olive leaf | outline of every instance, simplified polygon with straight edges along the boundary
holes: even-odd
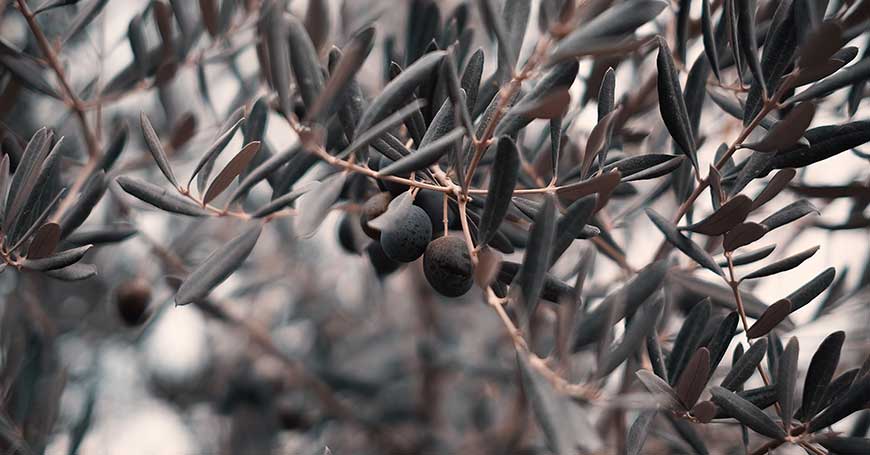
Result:
[[[377,172],[379,176],[383,176],[406,175],[410,172],[417,171],[426,168],[435,163],[448,152],[451,146],[465,135],[465,129],[457,128],[424,146],[412,153],[394,162]]]
[[[663,309],[664,303],[664,299],[656,299],[641,306],[637,313],[637,317],[632,319],[627,328],[621,342],[612,348],[600,361],[596,377],[601,378],[606,377],[629,357],[635,353],[644,341],[649,333],[654,330]]]
[[[252,251],[262,231],[261,223],[257,223],[213,252],[199,265],[193,270],[177,291],[175,298],[176,305],[185,305],[203,300],[210,294],[212,290],[224,281],[239,268]]]
[[[663,379],[647,370],[638,370],[635,374],[647,390],[656,395],[659,399],[660,406],[665,409],[677,411],[684,409],[679,397],[674,389]]]
[[[541,293],[549,266],[555,234],[556,220],[556,214],[555,199],[548,195],[545,199],[542,208],[538,213],[530,230],[529,238],[521,268],[516,278],[516,282],[521,289],[523,302],[529,318],[533,315],[538,303],[538,299]]]
[[[713,402],[740,422],[760,434],[778,440],[784,440],[786,436],[782,428],[777,425],[774,421],[753,404],[735,393],[722,387],[713,386],[711,390]]]
[[[766,338],[758,338],[751,346],[734,364],[721,383],[721,387],[733,391],[740,387],[754,372],[757,366],[765,356],[768,346],[768,342]]]
[[[479,244],[484,245],[489,243],[508,211],[519,172],[520,162],[516,145],[509,137],[501,137],[496,144],[496,153],[482,215],[479,225]]]
[[[801,408],[796,417],[805,422],[814,416],[820,409],[825,393],[838,365],[843,344],[845,340],[845,332],[837,331],[826,337],[819,346],[811,359],[805,378],[802,395]]]
[[[775,262],[756,270],[748,274],[741,278],[741,281],[759,278],[776,274],[793,269],[815,254],[819,250],[819,246],[816,246]]]
[[[795,405],[794,401],[795,387],[797,376],[797,366],[799,351],[799,343],[797,337],[791,337],[782,355],[779,359],[777,370],[776,383],[778,400],[780,407],[780,414],[783,428],[788,431],[790,428]]]
[[[297,234],[302,238],[308,238],[314,235],[317,229],[331,210],[333,205],[340,195],[347,178],[347,173],[340,172],[323,181],[317,191],[308,191],[300,197],[298,204],[299,215],[295,219],[295,226]]]
[[[140,200],[160,209],[174,213],[191,216],[209,216],[209,212],[174,192],[150,183],[124,176],[116,177],[116,182],[121,186],[124,191]]]
[[[678,334],[671,352],[667,360],[667,370],[669,374],[668,380],[672,384],[676,384],[689,361],[701,344],[702,338],[710,316],[712,308],[710,299],[708,298],[696,304],[686,318]]]
[[[679,229],[699,233],[710,236],[716,236],[724,234],[739,224],[743,222],[752,209],[752,200],[748,197],[741,194],[730,199],[710,215],[706,218],[698,222]]]
[[[303,23],[292,15],[285,15],[286,30],[290,60],[290,67],[293,73],[299,92],[306,107],[311,107],[318,99],[324,84],[323,77],[317,51]]]
[[[140,123],[146,143],[151,154],[161,171],[169,182],[178,189],[178,183],[170,165],[161,141],[144,111],[140,113]]]
[[[682,404],[687,408],[693,408],[697,402],[706,385],[710,371],[710,353],[706,347],[700,347],[693,355],[687,364],[676,385],[676,391],[681,400]]]
[[[796,311],[804,306],[827,289],[834,280],[836,273],[834,267],[829,267],[802,286],[790,294],[786,297],[792,304],[792,311]]]
[[[679,232],[676,227],[672,223],[650,208],[645,209],[647,215],[653,223],[664,235],[667,241],[680,250],[700,265],[710,270],[719,275],[723,275],[722,270],[709,254],[691,240]]]
[[[658,72],[657,81],[660,113],[668,131],[682,153],[689,157],[696,172],[699,168],[691,125],[686,105],[676,69],[669,48],[663,39],[659,39],[658,45],[657,68]]]
[[[247,144],[234,156],[218,174],[209,186],[203,197],[203,204],[207,204],[213,200],[225,190],[232,182],[237,177],[246,169],[260,149],[260,142],[256,141]]]
[[[706,55],[715,76],[717,80],[721,80],[719,60],[715,33],[713,28],[709,0],[702,0],[701,21],[702,34],[704,49]]]
[[[336,109],[335,102],[347,88],[353,78],[360,70],[364,62],[370,53],[374,45],[375,31],[374,27],[366,27],[352,36],[349,43],[344,49],[338,62],[331,71],[330,75],[315,101],[310,105],[306,115],[306,121],[322,120],[323,115]]]
[[[810,102],[806,102],[798,105],[791,110],[785,118],[774,125],[759,142],[745,145],[747,147],[760,152],[775,152],[793,145],[799,140],[810,125],[815,114],[816,109],[814,104]]]

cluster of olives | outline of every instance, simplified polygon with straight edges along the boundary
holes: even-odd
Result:
[[[399,220],[388,227],[380,230],[370,225],[370,221],[385,213],[394,195],[406,190],[399,185],[394,186],[388,182],[387,190],[373,195],[366,200],[358,217],[359,227],[373,241],[365,248],[368,257],[378,276],[385,276],[399,269],[403,263],[413,262],[422,256],[425,275],[432,288],[444,296],[457,297],[469,291],[473,283],[473,267],[465,241],[459,236],[444,232],[442,195],[437,192],[424,190],[417,193],[413,203]],[[354,221],[351,214],[346,214],[339,224],[338,238],[341,245],[348,251],[355,252],[358,242],[354,235]],[[452,210],[448,219],[448,227],[456,223]]]

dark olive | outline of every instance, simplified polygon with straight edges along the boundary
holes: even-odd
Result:
[[[354,231],[358,227],[354,224],[358,222],[354,220],[355,215],[350,213],[345,213],[342,217],[338,225],[338,230],[337,235],[340,246],[347,252],[351,254],[360,254],[359,239]]]
[[[384,179],[382,181],[385,189],[391,193],[395,196],[400,194],[408,190],[408,186],[403,184]],[[394,162],[381,154],[379,161],[379,169],[383,169]],[[405,175],[399,175],[398,177],[406,178],[410,179],[410,173]]]
[[[433,227],[433,237],[439,237],[444,235],[444,226],[443,219],[444,215],[443,196],[441,192],[423,189],[419,191],[414,200],[414,204],[424,209],[429,217]],[[459,229],[460,225],[458,217],[453,206],[448,206],[448,227],[451,229]]]
[[[469,291],[473,283],[473,268],[469,252],[465,241],[457,236],[445,236],[432,241],[428,246],[424,255],[424,273],[431,286],[439,293],[448,297],[458,297]]]
[[[394,272],[400,268],[402,264],[388,257],[385,253],[380,243],[376,241],[370,243],[366,249],[371,263],[378,277],[384,277]]]
[[[392,198],[391,194],[387,192],[381,192],[370,197],[365,203],[362,208],[362,212],[360,216],[360,225],[365,233],[374,240],[380,240],[380,231],[368,225],[368,221],[376,218],[386,211]]]
[[[115,299],[119,314],[122,320],[126,325],[133,326],[143,323],[147,318],[148,309],[151,298],[151,291],[150,286],[145,280],[139,279],[134,279],[125,282],[118,287],[115,292]]]
[[[380,242],[387,256],[399,262],[412,262],[423,254],[432,237],[432,224],[425,210],[417,206],[413,205],[408,208],[407,212],[392,225],[382,230]]]

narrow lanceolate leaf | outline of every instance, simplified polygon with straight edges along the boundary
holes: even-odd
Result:
[[[203,204],[207,204],[213,200],[227,188],[238,175],[246,169],[260,149],[260,142],[256,141],[245,145],[239,153],[231,159],[215,178],[210,185],[203,198]]]
[[[710,379],[727,351],[732,339],[736,333],[737,327],[739,320],[739,314],[735,311],[731,311],[722,321],[707,346],[710,353],[710,369],[708,379]]]
[[[359,129],[356,134],[353,142],[343,151],[337,157],[344,158],[365,147],[401,123],[407,118],[419,111],[420,108],[426,104],[423,100],[417,99],[408,105],[397,110],[366,129]]]
[[[31,13],[35,16],[43,12],[48,11],[52,9],[64,6],[73,5],[79,2],[79,0],[47,0],[41,5]]]
[[[318,97],[306,114],[306,121],[322,120],[323,115],[336,110],[336,99],[345,90],[352,79],[359,71],[374,46],[375,31],[374,27],[367,27],[353,36],[349,44],[344,48],[340,59],[330,75]]]
[[[802,199],[792,203],[772,214],[760,222],[763,225],[769,230],[772,230],[790,223],[799,219],[811,213],[818,213],[818,209],[810,203],[804,199]]]
[[[395,224],[398,220],[406,215],[407,211],[413,203],[413,199],[410,192],[406,191],[391,200],[386,211],[378,217],[368,221],[368,225],[373,228],[378,230],[382,230],[390,226]]]
[[[494,8],[491,0],[477,0],[478,5],[484,25],[491,36],[495,37],[497,43],[498,57],[499,62],[498,71],[502,80],[511,76],[516,64],[517,54],[511,46],[507,29],[500,15],[497,15]]]
[[[790,294],[786,297],[792,304],[792,312],[796,311],[804,306],[826,290],[834,280],[836,273],[834,267],[830,267],[825,270],[795,291]]]
[[[769,229],[762,224],[751,222],[746,222],[738,225],[725,234],[723,241],[723,248],[727,251],[733,251],[738,248],[748,245],[762,238],[767,233]]]
[[[596,17],[583,24],[560,41],[551,54],[550,59],[551,63],[586,54],[589,50],[590,46],[605,40],[612,42],[617,40],[636,31],[639,27],[652,20],[662,12],[668,3],[657,0],[642,0],[638,1],[620,3],[607,9]]]
[[[866,79],[870,76],[870,59],[861,59],[859,62],[837,72],[831,76],[824,79],[811,86],[805,90],[787,100],[786,103],[791,104],[798,102],[806,101],[825,96],[841,88],[846,87]]]
[[[360,120],[357,130],[357,134],[362,133],[407,102],[410,96],[419,85],[430,78],[440,65],[446,53],[445,51],[434,51],[425,55],[406,68],[402,73],[391,81],[371,103]]]
[[[753,211],[762,206],[771,200],[783,190],[794,177],[796,173],[795,169],[787,168],[779,171],[773,176],[765,187],[754,199],[752,205],[752,209]]]
[[[810,421],[808,426],[807,431],[812,433],[818,431],[835,423],[860,410],[865,407],[870,396],[870,375],[865,375],[857,379],[845,394],[835,399],[829,407]]]
[[[740,422],[760,434],[778,440],[783,440],[786,436],[784,430],[780,427],[769,417],[755,405],[731,391],[723,388],[714,386],[711,390],[713,402]]]
[[[613,68],[609,67],[602,78],[601,84],[598,95],[598,118],[599,122],[614,109],[615,103],[615,72]]]
[[[172,170],[160,139],[156,133],[150,121],[145,113],[141,111],[140,116],[140,123],[146,143],[151,154],[161,171],[167,179],[173,186],[178,187],[177,180]]]
[[[727,232],[737,225],[743,222],[752,209],[752,200],[748,197],[742,194],[730,199],[717,210],[705,219],[680,229],[699,233],[710,236],[718,236]]]
[[[296,145],[280,153],[276,153],[260,164],[255,167],[239,184],[228,199],[228,204],[231,204],[243,196],[258,183],[263,180],[293,158],[300,153],[307,153],[302,150],[301,143]]]
[[[573,241],[581,236],[588,223],[591,219],[597,204],[597,196],[592,195],[579,199],[568,206],[564,214],[559,218],[556,228],[556,236],[550,261],[552,266],[558,260]]]
[[[744,276],[740,281],[759,278],[776,274],[793,269],[815,254],[819,250],[819,245],[780,260],[763,267]]]
[[[346,172],[341,172],[325,180],[318,191],[305,193],[299,200],[298,205],[299,214],[296,218],[295,226],[298,234],[301,238],[308,238],[314,235],[317,229],[331,210],[333,205],[340,195],[347,176]]]
[[[517,350],[517,357],[523,388],[547,443],[548,448],[556,455],[569,455],[576,452],[577,436],[576,429],[571,423],[572,419],[568,408],[572,403],[558,392],[547,378],[542,375],[531,363],[529,357],[534,355],[525,350]],[[532,361],[541,360],[533,357]]]
[[[776,123],[766,134],[760,142],[752,144],[747,144],[746,147],[762,152],[768,153],[783,150],[796,144],[810,125],[815,114],[815,105],[810,102],[800,104],[790,111],[784,119]]]
[[[516,183],[520,165],[518,152],[513,140],[504,136],[498,139],[496,146],[496,154],[483,211],[479,225],[479,243],[484,246],[490,241],[502,222],[509,208],[512,196]]]
[[[268,54],[268,66],[270,81],[278,95],[278,101],[280,109],[285,117],[289,117],[293,111],[293,102],[290,92],[290,64],[289,45],[287,41],[287,27],[284,18],[284,13],[281,2],[268,2],[261,7],[261,22]]]
[[[511,109],[511,114],[524,117],[531,119],[551,119],[563,116],[569,107],[571,100],[570,92],[568,87],[562,86],[555,89],[539,98],[531,99],[527,102],[523,100]]]
[[[762,72],[760,61],[758,56],[755,21],[755,0],[736,0],[735,4],[737,12],[737,25],[739,37],[739,51],[745,59],[754,78],[753,85],[759,85],[763,99],[767,99],[767,89],[764,76]],[[752,119],[747,120],[745,115],[744,120],[744,125],[749,123]]]
[[[452,51],[447,53],[441,67],[441,74],[446,80],[447,90],[449,99],[453,106],[453,111],[460,119],[460,123],[470,137],[474,134],[474,129],[466,98],[467,94],[463,92],[463,88],[456,70],[456,61]]]
[[[668,357],[667,368],[669,375],[668,379],[671,384],[676,384],[680,378],[682,373],[697,349],[700,346],[712,309],[710,298],[706,298],[695,305],[685,320],[677,336],[670,356]]]
[[[0,41],[0,67],[7,71],[23,86],[33,91],[59,99],[62,98],[44,76],[45,70],[45,66],[33,58],[9,46],[5,45],[3,41]]]
[[[870,121],[857,121],[841,125],[824,126],[808,130],[805,135],[810,143],[809,148],[800,144],[790,149],[778,152],[773,158],[772,167],[776,169],[805,167],[817,162],[825,160],[845,151],[861,145],[870,141]]]
[[[460,84],[466,95],[466,105],[469,112],[473,112],[477,101],[485,59],[483,49],[478,48],[471,56],[466,64],[461,77]]]
[[[721,80],[718,54],[714,28],[713,29],[709,0],[702,0],[701,22],[703,43],[705,53],[715,76],[717,80]]]
[[[510,44],[509,49],[515,53],[511,57],[511,61],[516,65],[522,49],[528,23],[531,13],[532,0],[510,0],[503,3],[502,13],[503,21],[506,28]],[[505,68],[510,70],[514,70],[516,66]],[[504,65],[500,61],[499,66]],[[505,62],[505,64],[509,64],[510,62]]]
[[[286,18],[287,33],[291,66],[299,92],[306,107],[313,106],[323,87],[323,77],[317,51],[301,21],[289,14]]]
[[[807,370],[802,393],[801,410],[798,417],[805,422],[815,416],[820,410],[828,385],[837,369],[843,344],[845,339],[845,332],[837,331],[825,338],[814,354]]]
[[[765,356],[768,344],[767,338],[760,338],[752,344],[752,345],[734,364],[731,369],[723,380],[721,386],[726,389],[734,391],[742,385],[754,372],[757,366]]]
[[[427,168],[431,165],[437,163],[449,150],[456,140],[461,139],[465,134],[465,130],[461,128],[457,128],[447,134],[406,156],[394,162],[382,169],[377,173],[381,176],[385,176],[406,175],[411,172]]]
[[[108,183],[104,171],[100,171],[92,175],[85,184],[75,202],[64,214],[59,223],[61,230],[61,237],[65,238],[83,223],[100,200],[107,189]]]
[[[608,375],[638,350],[648,335],[654,330],[662,311],[664,304],[664,299],[656,299],[645,304],[638,310],[637,317],[632,319],[625,332],[622,341],[603,357],[600,363],[596,377],[603,378]]]
[[[96,266],[92,264],[86,264],[77,263],[58,269],[44,271],[43,273],[49,277],[63,281],[78,281],[90,278],[97,274]]]
[[[703,391],[709,376],[710,370],[710,353],[707,348],[702,347],[697,350],[691,358],[676,385],[676,391],[682,402],[686,408],[692,408],[695,404]]]
[[[870,438],[851,436],[826,436],[816,441],[831,453],[835,453],[845,455],[861,455],[870,453]]]
[[[75,248],[55,253],[46,257],[35,259],[27,258],[24,262],[24,267],[32,270],[43,271],[60,269],[76,263],[81,260],[86,253],[91,249],[92,245],[87,245]]]
[[[679,397],[674,389],[663,379],[648,370],[638,370],[635,374],[647,390],[657,396],[659,400],[659,404],[661,408],[675,411],[684,410]]]
[[[39,227],[34,236],[28,249],[27,256],[28,259],[40,259],[48,256],[53,253],[60,239],[61,229],[57,223],[49,222]]]
[[[838,20],[827,20],[811,31],[809,33],[800,49],[797,64],[801,68],[809,68],[823,64],[841,48],[844,43],[842,37],[843,31],[843,26]]]
[[[609,199],[613,191],[621,180],[621,174],[617,169],[609,172],[599,175],[584,181],[559,187],[556,189],[556,193],[560,200],[565,204],[570,204],[578,199],[591,194],[598,194],[598,201],[597,210],[604,206]]]
[[[799,343],[796,337],[791,337],[782,355],[779,360],[776,377],[776,382],[778,401],[780,405],[780,413],[782,424],[785,429],[790,429],[791,421],[795,408],[794,396],[797,376],[797,366],[799,351]]]
[[[65,43],[76,36],[89,25],[104,8],[108,2],[108,0],[93,0],[86,5],[80,8],[80,10],[72,21],[71,24],[60,40],[60,44]]]
[[[261,207],[250,215],[254,218],[262,218],[285,208],[307,192],[319,189],[322,183],[318,181],[310,181],[275,199],[274,199],[267,204]]]
[[[660,113],[669,133],[682,152],[688,156],[697,172],[699,168],[691,125],[677,72],[669,49],[664,40],[660,38],[657,61],[657,68],[658,72],[657,81]]]
[[[776,246],[775,243],[761,248],[734,256],[733,256],[731,261],[734,266],[747,265],[763,259],[769,256],[775,250]],[[727,258],[718,262],[722,267],[726,267],[728,263]]]
[[[555,199],[548,195],[531,228],[522,266],[516,280],[522,291],[523,303],[528,312],[529,317],[534,314],[550,263],[551,250],[555,236],[556,214]]]
[[[627,455],[641,455],[643,447],[649,432],[649,427],[658,411],[653,410],[648,410],[640,413],[630,428],[627,436],[626,447],[626,451]]]
[[[595,157],[602,153],[604,153],[609,145],[613,129],[614,118],[618,112],[613,111],[603,117],[591,131],[585,147],[582,165],[581,166],[581,178],[587,177],[594,161]]]
[[[139,199],[147,203],[163,210],[184,215],[195,216],[208,216],[209,212],[188,200],[183,198],[174,191],[169,191],[166,189],[150,183],[124,176],[115,179],[118,183],[126,192]]]
[[[722,270],[709,254],[690,239],[678,232],[677,228],[669,221],[650,208],[646,208],[647,215],[658,229],[663,233],[667,241],[680,250],[700,265],[710,270],[719,275],[723,275]]]
[[[176,305],[184,305],[200,301],[207,297],[213,289],[224,281],[239,268],[254,248],[262,230],[262,224],[258,223],[246,230],[241,234],[213,252],[198,266],[194,269],[180,287],[175,297]]]
[[[222,134],[218,138],[209,148],[196,165],[187,184],[188,189],[195,178],[202,172],[200,189],[204,188],[204,184],[208,179],[214,161],[227,145],[245,120],[241,118]]]
[[[748,330],[746,336],[751,339],[765,336],[773,330],[780,323],[788,317],[792,310],[790,301],[786,299],[782,299],[772,304]]]

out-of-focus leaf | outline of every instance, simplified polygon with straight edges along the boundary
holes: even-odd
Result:
[[[597,205],[597,196],[591,195],[577,200],[567,207],[565,213],[558,219],[553,250],[550,261],[552,266],[562,255],[575,239],[580,237],[591,218]]]
[[[128,193],[144,202],[166,211],[179,214],[193,216],[209,216],[209,212],[177,194],[166,189],[152,184],[125,176],[121,176],[116,179],[119,185]]]
[[[304,22],[305,28],[316,50],[322,50],[327,43],[331,30],[330,11],[327,0],[313,0],[308,2]]]
[[[70,246],[80,246],[90,244],[97,245],[120,242],[129,238],[138,233],[138,230],[129,225],[123,224],[115,225],[103,226],[95,228],[79,229],[64,239],[64,244]]]
[[[104,8],[108,2],[108,0],[93,0],[86,5],[81,7],[60,41],[61,44],[65,43],[75,37],[91,23]]]
[[[154,129],[150,121],[145,113],[141,111],[140,116],[140,122],[145,140],[151,154],[161,171],[170,183],[177,188],[178,183],[170,165],[161,141]]]
[[[731,391],[721,387],[715,386],[711,388],[713,402],[727,412],[737,420],[751,429],[760,434],[778,440],[784,440],[786,436],[783,430],[769,417],[753,404]]]
[[[637,317],[632,319],[627,328],[621,342],[606,354],[605,354],[600,363],[596,377],[603,378],[607,376],[628,358],[636,352],[644,341],[649,333],[654,330],[663,309],[664,303],[664,299],[655,299],[641,306],[637,313]]]
[[[674,411],[685,410],[677,393],[666,381],[648,370],[638,370],[635,374],[647,390],[656,395],[659,399],[660,406],[665,409]]]
[[[343,51],[340,59],[331,73],[316,101],[312,103],[306,114],[307,120],[321,120],[323,115],[336,109],[335,104],[337,99],[347,88],[352,79],[359,71],[374,46],[375,27],[367,27],[354,35]]]
[[[776,274],[793,269],[815,254],[818,250],[820,246],[816,246],[796,254],[772,263],[748,274],[742,277],[741,281],[746,280],[759,278]]]
[[[657,0],[642,0],[632,2],[620,3],[609,8],[591,20],[587,22],[563,38],[551,53],[550,58],[551,63],[571,58],[583,54],[587,51],[590,44],[606,38],[610,41],[614,41],[635,31],[641,26],[658,16],[668,3]]]
[[[32,13],[35,16],[39,14],[56,8],[65,6],[74,5],[81,0],[46,0],[45,2],[35,9]]]
[[[44,224],[38,228],[28,248],[27,258],[32,260],[44,258],[52,254],[55,250],[60,239],[60,226],[56,223],[50,222]]]
[[[108,186],[104,171],[101,170],[91,176],[82,189],[77,200],[64,214],[59,223],[61,230],[61,238],[65,238],[83,223],[100,200]]]
[[[734,364],[721,383],[721,387],[733,391],[740,387],[754,372],[757,366],[765,356],[768,344],[767,338],[760,338],[754,342],[751,346]]]
[[[598,204],[596,210],[604,206],[609,199],[611,194],[621,180],[621,174],[617,169],[580,182],[559,187],[556,189],[556,193],[562,203],[567,205],[587,195],[594,194],[598,194]]]
[[[307,192],[299,198],[298,207],[299,215],[297,216],[295,225],[298,235],[302,238],[308,238],[312,236],[328,214],[336,200],[338,199],[347,177],[346,172],[341,172],[324,181],[318,190],[313,192]]]
[[[518,53],[511,47],[512,43],[509,37],[508,31],[501,16],[496,13],[491,0],[477,0],[477,4],[480,11],[483,23],[490,35],[495,37],[497,44],[499,66],[498,64],[498,70],[503,80],[511,77],[513,71],[516,66]]]
[[[274,199],[267,204],[261,207],[250,215],[254,218],[262,218],[278,211],[289,205],[306,193],[313,190],[319,189],[322,183],[318,181],[311,181],[279,197]]]
[[[644,444],[646,440],[650,425],[658,411],[654,410],[648,410],[640,413],[630,428],[628,434],[626,444],[626,451],[627,455],[641,455]]]
[[[718,306],[727,308],[731,310],[737,309],[736,303],[731,288],[719,282],[702,280],[689,273],[677,270],[671,270],[668,275],[668,281],[673,284],[677,285],[698,298],[708,297]],[[750,292],[744,291],[741,294],[745,310],[747,315],[754,318],[758,318],[767,309],[767,305]],[[793,327],[789,321],[789,327]]]
[[[91,278],[97,274],[96,266],[92,264],[86,264],[77,263],[58,269],[48,270],[44,272],[45,275],[62,281],[79,281]]]
[[[500,137],[496,145],[496,154],[483,211],[479,225],[479,242],[482,246],[488,243],[506,215],[509,208],[514,188],[515,188],[520,165],[518,151],[513,141],[507,137]]]
[[[722,270],[709,254],[690,239],[678,232],[677,228],[669,221],[650,208],[646,208],[646,213],[653,223],[664,235],[667,241],[680,250],[700,265],[708,269],[721,276],[724,276]]]
[[[100,169],[106,172],[109,172],[116,161],[119,157],[125,146],[128,139],[129,131],[129,125],[125,120],[116,128],[114,133],[102,156],[96,169]]]
[[[814,354],[807,370],[802,395],[801,408],[796,417],[805,422],[815,416],[820,409],[825,393],[838,365],[843,344],[845,340],[845,332],[837,331],[825,338]]]
[[[707,345],[710,355],[710,361],[709,374],[707,380],[710,379],[724,356],[735,334],[739,320],[739,315],[736,311],[732,311],[722,321],[716,331]]]
[[[790,104],[806,101],[825,96],[841,88],[848,86],[866,79],[870,76],[870,59],[861,59],[859,62],[844,69],[838,71],[830,77],[816,83],[805,90],[785,101],[785,103]]]
[[[701,24],[702,30],[702,36],[705,53],[715,76],[717,80],[721,80],[719,62],[715,32],[713,28],[709,0],[702,0]]]
[[[193,270],[177,291],[175,298],[176,305],[184,305],[200,301],[207,297],[213,289],[224,281],[239,268],[254,248],[262,230],[262,226],[259,222],[214,251],[199,265]]]
[[[767,89],[759,58],[758,56],[755,21],[755,2],[750,0],[737,0],[735,3],[737,15],[737,26],[739,37],[739,51],[745,59],[754,78],[753,85],[758,85],[761,89],[761,94],[763,98],[767,97]],[[744,125],[747,125],[752,119],[753,114],[750,112],[748,120],[746,114],[744,117]],[[747,105],[752,105],[748,101]],[[749,96],[753,95],[751,92]]]
[[[843,455],[860,455],[870,453],[870,439],[862,437],[848,436],[826,436],[816,441],[831,453],[835,453]]]
[[[816,66],[824,63],[842,47],[843,41],[842,37],[843,27],[839,21],[833,20],[827,20],[808,33],[799,51],[799,56],[797,60],[797,65],[802,68],[806,68]]]
[[[704,299],[693,307],[691,311],[684,321],[675,341],[672,351],[667,360],[667,370],[669,374],[668,380],[672,384],[676,384],[689,361],[691,356],[693,356],[700,345],[712,310],[710,299]],[[686,406],[691,407],[692,403]]]
[[[292,15],[285,16],[291,66],[299,92],[306,107],[311,107],[318,98],[324,84],[323,77],[317,51],[302,23]]]
[[[57,99],[62,99],[59,94],[44,76],[44,66],[36,60],[6,44],[4,40],[0,40],[0,68],[4,68],[7,71],[22,85],[31,90],[53,97]]]
[[[669,132],[674,141],[678,146],[681,152],[688,156],[697,172],[699,167],[692,130],[686,105],[676,69],[668,47],[664,40],[660,39],[658,45],[657,67],[658,71],[657,81],[660,113]]]
[[[575,80],[579,69],[579,64],[575,61],[567,61],[554,66],[549,70],[521,101],[509,109],[498,124],[495,131],[494,136],[509,135],[514,135],[531,122],[535,118],[523,112],[531,107],[536,106],[559,88],[570,87]],[[500,105],[500,99],[494,99],[495,109]],[[482,127],[490,121],[480,123]]]
[[[293,103],[290,92],[290,65],[289,44],[287,38],[287,27],[281,2],[270,1],[262,5],[260,18],[263,36],[268,53],[268,68],[262,68],[264,72],[267,71],[271,77],[270,81],[277,93],[280,109],[285,117],[289,117],[293,112]],[[208,23],[208,19],[204,17],[204,22]]]

